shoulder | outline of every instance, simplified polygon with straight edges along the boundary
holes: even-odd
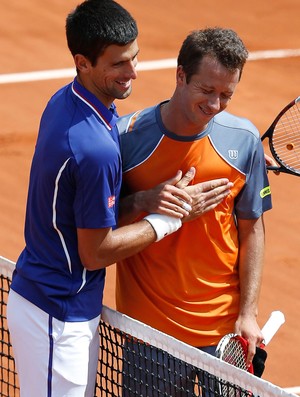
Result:
[[[62,106],[62,102],[64,106],[66,102],[70,102],[68,101],[73,97],[72,93],[71,84],[73,83],[70,83],[62,87],[52,95],[48,102],[47,107],[53,108]]]
[[[257,128],[249,119],[235,115],[225,111],[224,111],[214,116],[214,121],[218,126],[224,128],[222,129],[230,130],[232,134],[242,134],[243,136],[248,135],[253,136],[253,138],[259,139],[260,135]]]
[[[130,114],[119,118],[117,125],[119,131],[120,137],[121,154],[123,167],[123,171],[126,171],[145,161],[155,150],[162,139],[163,135],[157,115],[158,110],[159,112],[159,104]]]
[[[129,114],[124,116],[120,117],[117,122],[117,126],[119,131],[119,134],[122,135],[132,131],[137,130],[144,131],[147,126],[152,125],[156,122],[156,110],[157,106],[152,106]]]
[[[260,137],[259,131],[251,121],[245,118],[233,115],[227,112],[222,112],[213,118],[213,122],[209,136],[210,140],[215,149],[227,162],[237,169],[246,174],[250,173],[251,164],[257,159],[258,163],[264,164],[263,159],[263,149]]]

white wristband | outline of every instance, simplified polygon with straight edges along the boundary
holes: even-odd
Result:
[[[150,223],[154,230],[157,236],[156,242],[161,240],[162,239],[166,236],[178,230],[182,225],[181,219],[169,216],[158,214],[151,214],[143,218],[146,220]]]

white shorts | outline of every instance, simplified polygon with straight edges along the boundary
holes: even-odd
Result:
[[[100,316],[86,322],[62,322],[50,316],[12,290],[10,289],[7,307],[7,318],[20,386],[20,397],[94,397],[94,391],[99,351],[99,340],[98,327]]]

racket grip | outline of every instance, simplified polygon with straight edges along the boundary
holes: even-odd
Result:
[[[280,311],[273,311],[270,316],[268,320],[263,327],[261,331],[264,337],[264,340],[263,345],[265,346],[269,343],[280,327],[285,322],[285,318],[284,314]]]

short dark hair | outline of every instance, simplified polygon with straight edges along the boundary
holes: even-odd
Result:
[[[197,72],[200,62],[205,55],[209,55],[215,58],[224,66],[231,71],[238,69],[240,70],[240,78],[245,63],[248,57],[248,51],[243,42],[234,30],[217,27],[213,28],[206,28],[202,30],[196,30],[191,32],[184,41],[180,50],[177,61],[178,66],[181,65],[186,75],[186,80],[188,84],[192,76]]]
[[[135,40],[138,34],[138,30],[136,22],[129,12],[116,2],[112,0],[86,0],[80,4],[67,16],[66,23],[66,33],[68,46],[73,56],[77,54],[81,54],[88,58],[94,67],[98,58],[108,46],[113,44],[123,46]]]

